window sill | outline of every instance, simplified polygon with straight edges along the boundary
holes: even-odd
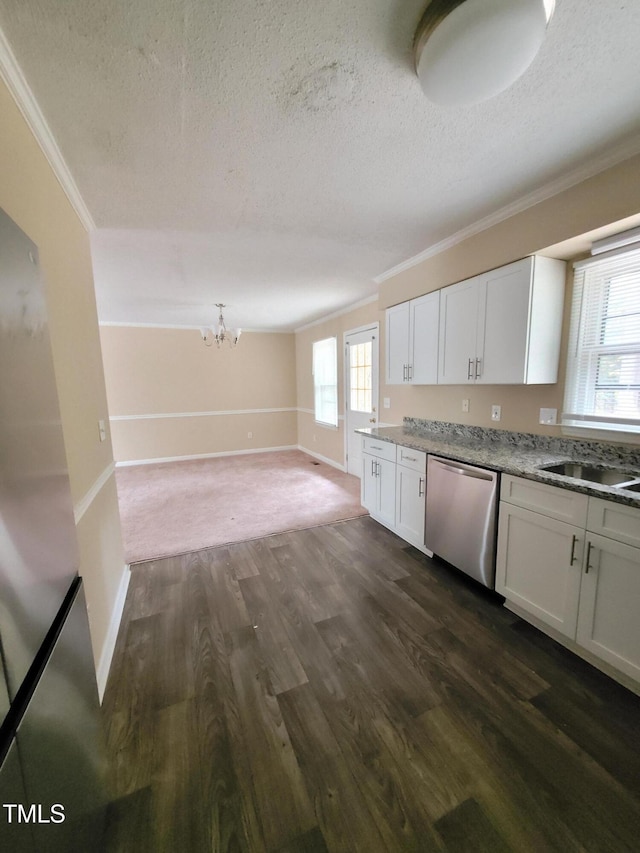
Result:
[[[337,424],[335,425],[320,421],[313,419],[316,426],[327,429],[328,430],[337,431],[339,427]]]
[[[571,437],[606,440],[612,443],[621,443],[640,444],[640,429],[634,430],[630,428],[606,427],[602,426],[597,428],[573,424],[561,424],[561,434]]]

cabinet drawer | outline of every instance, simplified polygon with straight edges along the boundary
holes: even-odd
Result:
[[[501,500],[583,528],[586,526],[587,510],[589,499],[586,495],[569,490],[509,475],[503,475],[501,483]]]
[[[396,444],[365,436],[363,438],[363,452],[368,453],[382,459],[385,459],[394,462],[396,461]]]
[[[587,524],[588,530],[633,546],[640,546],[640,509],[606,500],[591,497],[589,501]]]
[[[426,473],[426,452],[413,449],[397,445],[396,463],[424,474]]]

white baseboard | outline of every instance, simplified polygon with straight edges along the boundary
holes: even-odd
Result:
[[[131,574],[129,565],[125,565],[114,604],[108,630],[96,674],[100,703],[102,703],[104,693],[114,652]]]
[[[115,464],[117,468],[139,465],[156,464],[170,462],[185,461],[239,455],[243,455],[299,449],[298,445],[288,445],[286,446],[281,446],[218,452],[203,454],[167,457],[162,457],[146,459],[119,461]]]
[[[311,450],[301,445],[297,445],[297,449],[343,472],[346,472],[346,467],[343,465],[331,459]]]

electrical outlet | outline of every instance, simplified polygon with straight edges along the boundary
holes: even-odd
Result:
[[[389,409],[391,404],[390,402],[390,398],[386,397],[384,397],[383,400],[383,406],[385,409]]]
[[[491,421],[501,421],[501,405],[492,405],[491,410]]]
[[[101,419],[98,421],[99,431],[99,436],[100,442],[106,441],[106,424],[105,420]]]
[[[540,408],[539,423],[549,425],[555,425],[557,422],[557,408]]]
[[[253,434],[250,430],[247,434],[248,439],[252,439],[253,438]]]
[[[463,399],[462,402],[462,411],[468,413],[470,407],[470,403],[469,399]]]

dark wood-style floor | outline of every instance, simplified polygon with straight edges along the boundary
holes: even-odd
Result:
[[[431,561],[368,518],[364,518],[135,566],[104,704],[115,798],[110,811],[110,851],[205,853],[209,851],[475,851],[603,851],[640,851],[640,700],[509,613],[497,598],[438,561]]]

